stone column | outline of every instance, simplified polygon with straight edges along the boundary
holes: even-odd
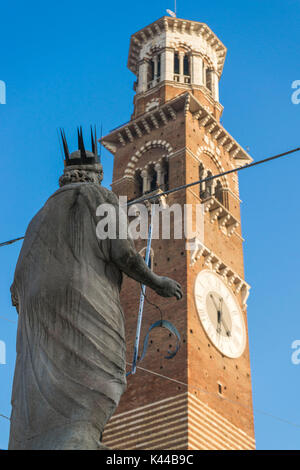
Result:
[[[202,165],[201,171],[199,173],[199,179],[205,179],[206,175],[206,173],[203,166]],[[200,186],[200,195],[202,195],[204,193],[205,189],[205,183],[201,182],[199,186]]]
[[[174,52],[173,50],[165,49],[161,54],[161,81],[167,80],[169,81],[173,81],[174,71]]]
[[[157,174],[157,185],[159,188],[162,184],[163,186],[163,180],[162,167],[160,162],[159,162],[155,164],[155,170]]]
[[[150,189],[150,181],[148,171],[145,169],[141,171],[141,175],[143,179],[143,194],[149,191]]]
[[[212,93],[215,100],[219,102],[219,78],[216,72],[214,71],[211,72],[212,76]]]
[[[203,85],[203,62],[202,57],[199,55],[201,54],[193,53],[191,57],[191,69],[192,67],[191,74],[191,80],[192,84],[200,86],[201,85]]]
[[[161,81],[163,81],[167,78],[165,78],[166,74],[166,50],[163,50],[161,53]]]
[[[142,60],[139,64],[139,77],[138,82],[137,93],[143,92],[147,90],[147,78],[148,64],[146,60]]]
[[[203,85],[206,86],[206,71],[207,67],[206,67],[203,62],[202,69],[202,77]]]
[[[183,82],[184,82],[184,52],[180,51],[179,54],[179,67],[180,81]]]
[[[156,83],[157,78],[158,68],[158,57],[156,54],[153,58],[154,66],[154,80]]]

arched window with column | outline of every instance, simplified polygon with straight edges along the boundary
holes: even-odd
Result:
[[[147,78],[147,88],[149,89],[153,87],[160,81],[161,73],[161,54],[156,54],[152,56],[151,60],[148,61]]]
[[[199,184],[199,195],[202,200],[208,199],[213,196],[225,207],[228,208],[228,193],[226,179],[213,179],[208,181],[205,181]],[[205,180],[210,177],[213,176],[213,172],[211,170],[207,170],[201,161],[199,164],[199,180]]]

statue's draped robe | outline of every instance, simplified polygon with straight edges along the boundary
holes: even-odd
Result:
[[[96,235],[96,210],[100,203],[111,203],[117,206],[117,199],[111,192],[93,183],[76,183],[65,186],[52,195],[29,225],[19,258],[12,287],[12,297],[18,306],[19,316],[17,339],[17,355],[12,398],[10,449],[97,449],[104,426],[114,411],[126,386],[125,362],[124,316],[120,305],[119,294],[123,275],[110,258],[111,240],[99,240]]]

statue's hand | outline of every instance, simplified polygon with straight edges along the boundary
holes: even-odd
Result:
[[[181,299],[183,295],[181,285],[177,282],[174,280],[167,277],[162,276],[158,278],[158,284],[155,290],[158,295],[165,297],[171,297],[176,296],[177,300]]]

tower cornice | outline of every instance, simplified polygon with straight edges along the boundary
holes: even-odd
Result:
[[[178,113],[184,109],[185,113],[190,112],[194,119],[198,120],[200,125],[215,141],[218,146],[223,147],[225,151],[229,153],[236,165],[252,163],[253,159],[237,142],[214,116],[207,107],[203,106],[190,92],[184,92],[166,103],[115,129],[101,139],[103,146],[108,149],[111,153],[115,154],[120,147],[124,147],[148,134],[153,130],[167,125],[169,121],[176,121]]]
[[[180,37],[180,35],[191,36],[197,36],[203,40],[214,52],[217,58],[217,64],[216,71],[220,77],[223,70],[227,49],[225,46],[210,28],[205,23],[164,16],[154,22],[138,31],[131,36],[130,46],[127,65],[130,70],[136,75],[138,68],[138,64],[140,60],[140,54],[143,47],[147,42],[152,41],[158,36],[165,35],[165,37],[169,31],[170,36],[176,34]],[[194,52],[202,52],[200,50]]]

